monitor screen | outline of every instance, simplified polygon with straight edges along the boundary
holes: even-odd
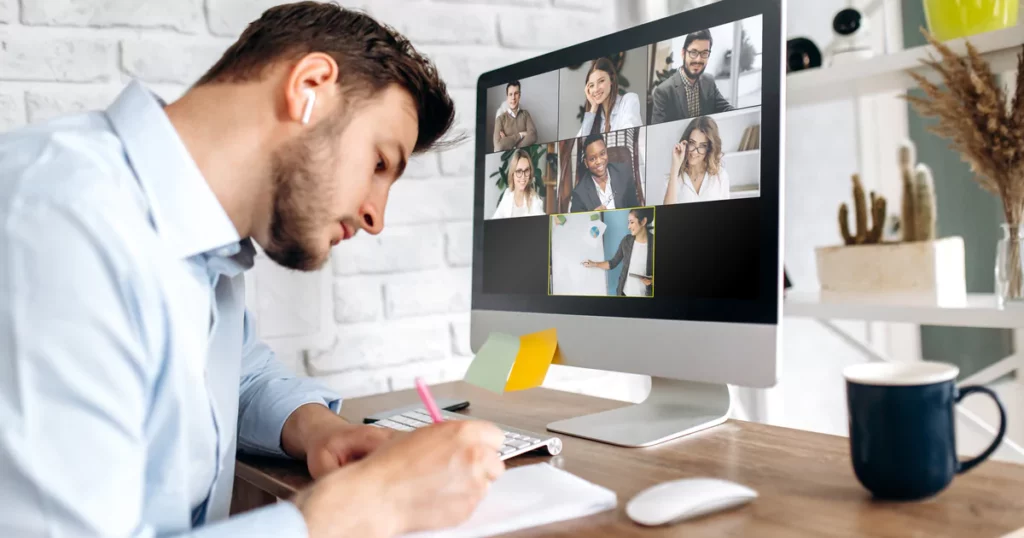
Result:
[[[780,105],[780,22],[757,1],[735,0],[681,14],[487,73],[479,79],[474,254],[474,309],[678,319],[775,323],[778,304]]]

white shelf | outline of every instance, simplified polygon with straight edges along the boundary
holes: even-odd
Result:
[[[785,316],[821,319],[840,319],[908,323],[924,325],[999,328],[1024,328],[1024,307],[1013,305],[1000,309],[993,294],[968,294],[964,300],[941,304],[935,301],[911,296],[860,294],[839,294],[826,292],[789,290],[786,294],[783,311]]]
[[[937,53],[930,44],[864,60],[857,60],[850,63],[795,72],[788,75],[786,79],[787,105],[791,107],[808,104],[847,99],[874,94],[899,92],[917,86],[907,72],[913,70],[935,80],[933,70],[920,64],[920,60],[928,58],[929,53],[937,58]],[[1018,26],[972,36],[967,38],[982,54],[996,73],[1014,70],[1017,64],[1017,56],[1024,41],[1024,27]],[[946,42],[957,54],[966,54],[965,39],[957,39]]]
[[[724,152],[724,158],[728,159],[729,158],[749,156],[755,156],[760,154],[759,148],[754,150],[750,150],[729,152]]]

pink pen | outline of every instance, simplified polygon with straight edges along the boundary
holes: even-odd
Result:
[[[415,380],[416,387],[420,398],[426,408],[434,423],[438,423],[443,422],[443,418],[427,386],[422,379],[417,377]]]

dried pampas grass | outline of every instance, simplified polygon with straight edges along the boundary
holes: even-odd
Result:
[[[938,51],[940,57],[921,62],[939,72],[944,87],[934,84],[920,74],[910,73],[927,97],[906,96],[921,116],[937,118],[938,122],[928,130],[950,141],[950,145],[970,167],[976,182],[984,189],[1000,198],[1010,234],[1008,272],[1008,296],[1017,299],[1024,299],[1024,279],[1020,262],[1020,228],[1024,214],[1024,53],[1018,55],[1015,92],[1011,100],[988,64],[970,42],[966,42],[967,56],[962,58],[922,29],[929,43]]]
[[[967,57],[960,57],[924,30],[924,35],[941,57],[921,62],[940,73],[944,88],[932,83],[920,74],[910,73],[927,96],[922,98],[911,96],[906,97],[921,115],[939,119],[930,131],[951,141],[950,147],[958,152],[969,165],[979,186],[1002,199],[1007,223],[1015,226],[1021,224],[1024,213],[1024,54],[1018,55],[1018,62],[1016,91],[1010,104],[1005,88],[1000,86],[995,75],[974,46],[967,42]]]

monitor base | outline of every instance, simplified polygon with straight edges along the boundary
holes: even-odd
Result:
[[[643,402],[616,409],[554,422],[546,426],[549,431],[625,447],[643,447],[650,446],[699,431],[723,423],[729,415],[731,402],[727,385],[702,383],[651,377],[651,392]]]

